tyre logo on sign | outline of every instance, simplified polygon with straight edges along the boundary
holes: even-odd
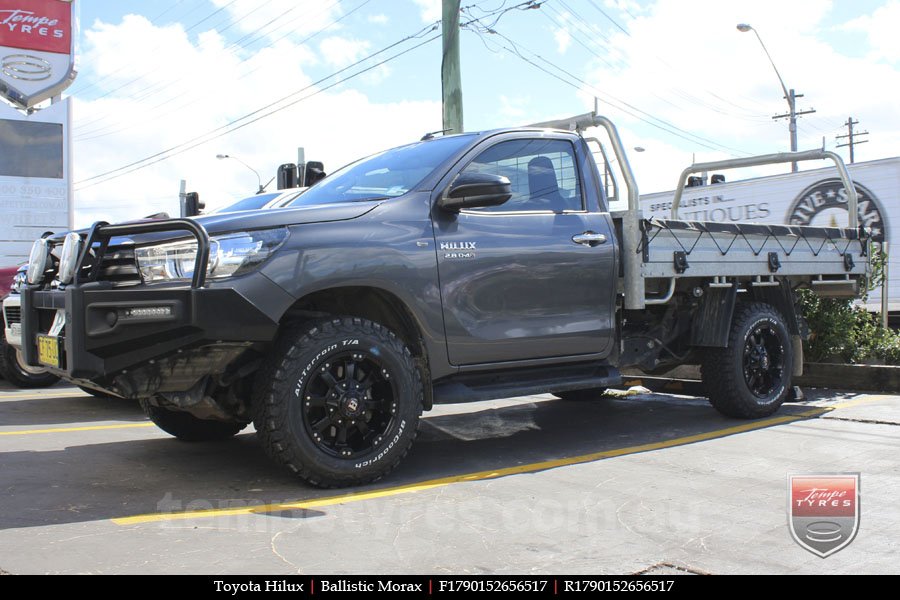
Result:
[[[840,178],[832,178],[817,182],[806,189],[795,199],[789,210],[786,222],[792,225],[834,227],[848,227],[847,192]],[[858,205],[859,221],[860,225],[871,230],[875,237],[885,235],[886,229],[881,205],[876,196],[864,186],[855,183],[859,199]]]
[[[789,476],[788,492],[789,502],[789,526],[792,537],[800,546],[822,558],[828,557],[844,548],[852,542],[858,532],[859,524],[859,473],[849,474],[825,475],[810,474]]]
[[[73,0],[0,0],[0,95],[20,108],[30,108],[61,93],[71,84],[76,75],[74,68],[74,31]]]
[[[41,58],[24,54],[12,54],[4,57],[0,63],[0,69],[2,73],[15,79],[26,81],[42,81],[50,78],[52,74],[52,67],[49,62]]]

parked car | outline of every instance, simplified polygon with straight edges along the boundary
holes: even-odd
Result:
[[[0,301],[4,301],[4,333],[0,343],[0,375],[9,383],[21,388],[36,388],[47,387],[58,382],[60,378],[48,372],[45,368],[29,366],[24,361],[20,352],[21,342],[21,311],[18,293],[10,296],[11,289],[18,272],[24,278],[24,267],[2,267],[0,271]],[[9,303],[5,302],[7,298],[11,299]],[[8,342],[13,339],[13,343]]]
[[[265,193],[258,194],[244,198],[238,201],[211,211],[206,214],[219,214],[253,210],[280,208],[285,206],[294,200],[308,188],[294,188],[277,192]]]

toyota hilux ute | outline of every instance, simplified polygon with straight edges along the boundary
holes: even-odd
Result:
[[[780,407],[802,367],[801,324],[795,309],[794,290],[806,286],[828,296],[855,297],[868,271],[868,231],[858,227],[855,189],[839,157],[820,150],[694,165],[682,174],[679,191],[690,172],[799,160],[832,158],[848,192],[851,227],[836,228],[678,221],[678,197],[670,220],[644,220],[639,212],[638,189],[614,124],[592,113],[557,123],[428,139],[362,159],[311,188],[286,209],[119,225],[97,223],[89,230],[36,240],[21,293],[23,355],[28,364],[46,369],[74,383],[140,401],[150,419],[170,434],[189,442],[228,438],[252,423],[269,457],[315,486],[348,486],[374,481],[394,469],[412,445],[422,412],[438,404],[551,392],[564,399],[590,398],[621,382],[620,369],[633,366],[652,374],[680,364],[700,364],[711,405],[732,418],[769,416]],[[580,133],[591,126],[604,129],[606,146]],[[611,213],[609,195],[628,208]],[[611,166],[616,165],[625,185],[616,185]]]

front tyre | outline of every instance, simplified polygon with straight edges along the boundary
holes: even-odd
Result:
[[[234,436],[246,427],[247,423],[221,421],[200,419],[186,412],[174,411],[151,405],[147,399],[141,399],[140,404],[148,418],[161,429],[182,441],[189,442],[219,441],[228,439]]]
[[[727,416],[746,419],[766,417],[777,411],[790,391],[793,360],[791,340],[783,317],[772,306],[762,303],[750,302],[738,305],[729,335],[727,348],[715,348],[707,350],[701,365],[701,374],[711,403],[718,411]]]
[[[420,373],[409,350],[395,334],[382,326],[364,319],[345,317],[317,321],[284,331],[266,369],[262,369],[257,377],[254,423],[265,450],[269,456],[309,483],[321,487],[355,486],[378,480],[392,470],[407,453],[415,438],[423,404],[423,385]]]

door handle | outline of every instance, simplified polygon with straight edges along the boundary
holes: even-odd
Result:
[[[593,247],[607,243],[607,235],[602,234],[589,231],[584,233],[573,236],[572,241],[577,244]]]

